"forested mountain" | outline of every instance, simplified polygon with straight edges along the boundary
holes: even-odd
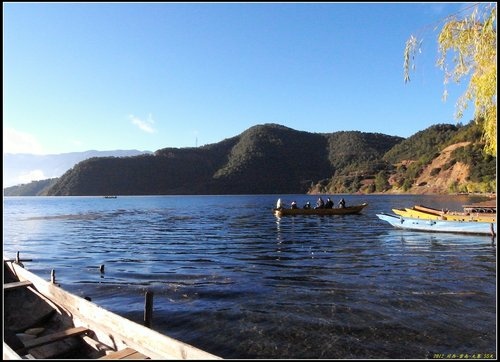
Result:
[[[383,160],[394,164],[406,160],[417,160],[422,158],[431,159],[435,154],[440,152],[443,145],[447,144],[447,141],[457,134],[459,128],[457,125],[443,124],[440,124],[429,127],[428,129],[418,132],[414,135],[396,145],[384,155]]]
[[[276,124],[268,124],[251,127],[239,135],[217,143],[195,148],[163,148],[153,154],[130,157],[96,157],[80,162],[62,176],[52,185],[26,185],[22,192],[34,192],[38,187],[38,194],[57,195],[122,195],[217,194],[354,193],[358,192],[425,193],[496,192],[496,158],[483,154],[482,149],[480,123],[471,122],[467,126],[443,124],[434,125],[406,139],[377,133],[366,133],[355,131],[346,131],[324,134],[299,131]]]
[[[146,151],[130,150],[98,151],[90,150],[89,151],[42,155],[30,154],[21,154],[5,153],[3,157],[3,181],[4,187],[8,187],[17,185],[24,186],[20,184],[27,184],[35,180],[54,178],[59,177],[77,163],[86,159],[93,157],[105,157],[110,156],[123,157],[134,156],[151,152]]]
[[[33,181],[27,184],[24,184],[8,187],[4,189],[4,196],[43,196],[47,194],[48,189],[54,185],[57,182],[58,178],[49,179],[37,181]]]
[[[107,157],[94,158],[81,162],[64,174],[49,191],[48,195],[105,195],[109,194],[126,195],[165,194],[249,194],[272,193],[303,193],[308,191],[310,186],[321,179],[331,177],[338,167],[344,167],[360,161],[378,160],[392,147],[403,140],[403,138],[378,134],[355,132],[342,132],[330,134],[320,134],[297,131],[277,124],[266,124],[252,127],[238,136],[214,144],[196,148],[167,148],[156,151],[153,155],[145,155],[125,158]]]

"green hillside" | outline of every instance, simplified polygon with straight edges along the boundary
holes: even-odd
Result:
[[[496,158],[482,153],[481,131],[480,124],[472,122],[466,126],[442,124],[432,126],[406,139],[377,133],[365,133],[357,131],[326,133],[312,133],[299,131],[277,124],[268,124],[253,126],[239,135],[216,143],[195,148],[164,148],[150,154],[127,157],[96,157],[80,162],[58,179],[41,181],[27,185],[12,187],[4,190],[4,195],[164,195],[187,194],[249,194],[395,192],[419,193],[432,191],[437,193],[460,192],[496,192]],[[467,174],[459,180],[450,180],[450,175],[459,171]],[[442,163],[436,166],[436,160]]]
[[[250,194],[273,193],[303,193],[309,190],[310,185],[334,174],[336,168],[362,161],[377,160],[387,151],[403,139],[399,137],[357,132],[341,132],[337,134],[319,134],[297,131],[277,124],[266,124],[252,127],[238,136],[207,146],[196,148],[167,148],[159,150],[153,155],[119,158],[114,157],[94,158],[81,162],[63,175],[60,179],[49,191],[49,195],[101,195],[114,194],[118,195],[173,194]],[[343,149],[343,145],[349,147],[349,152]]]

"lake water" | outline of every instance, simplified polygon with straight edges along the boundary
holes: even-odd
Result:
[[[22,258],[33,258],[24,266],[49,281],[52,268],[62,287],[78,295],[91,297],[93,302],[137,322],[142,322],[145,291],[154,291],[153,329],[222,357],[248,359],[372,359],[412,359],[441,357],[496,358],[496,306],[497,256],[496,241],[487,236],[469,236],[396,230],[376,217],[376,213],[417,204],[460,210],[463,205],[476,200],[463,196],[412,196],[346,195],[347,204],[369,203],[360,215],[275,217],[272,212],[278,198],[301,205],[308,201],[314,204],[317,197],[305,195],[254,195],[250,196],[165,196],[104,198],[98,197],[4,197],[3,257],[14,258],[18,250]],[[104,274],[99,271],[99,265],[105,265]],[[333,195],[335,203],[340,195]]]

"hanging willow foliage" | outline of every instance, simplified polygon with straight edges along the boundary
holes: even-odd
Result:
[[[439,56],[437,64],[444,72],[444,85],[448,84],[450,79],[457,83],[464,78],[470,76],[469,84],[467,88],[457,101],[457,110],[455,116],[457,120],[461,118],[469,103],[474,102],[474,117],[476,121],[484,119],[483,139],[485,143],[485,152],[496,157],[497,148],[496,141],[496,125],[497,113],[496,109],[497,87],[497,65],[496,50],[497,46],[496,33],[496,3],[492,3],[482,7],[482,12],[477,5],[470,15],[462,19],[451,18],[444,24],[438,37],[438,46]],[[409,75],[416,52],[420,50],[420,42],[412,34],[406,44],[404,54],[404,81],[409,83]],[[452,59],[454,67],[450,69],[447,63],[447,56],[450,51],[454,53]],[[447,93],[446,88],[444,92],[445,98]]]

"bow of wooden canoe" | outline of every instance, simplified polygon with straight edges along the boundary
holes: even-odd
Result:
[[[44,280],[22,267],[14,261],[4,261],[4,359],[19,359],[23,358],[40,359],[62,358],[67,359],[97,359],[104,358],[123,359],[222,359],[217,356],[165,335],[113,313],[85,299],[69,293],[53,283]]]

